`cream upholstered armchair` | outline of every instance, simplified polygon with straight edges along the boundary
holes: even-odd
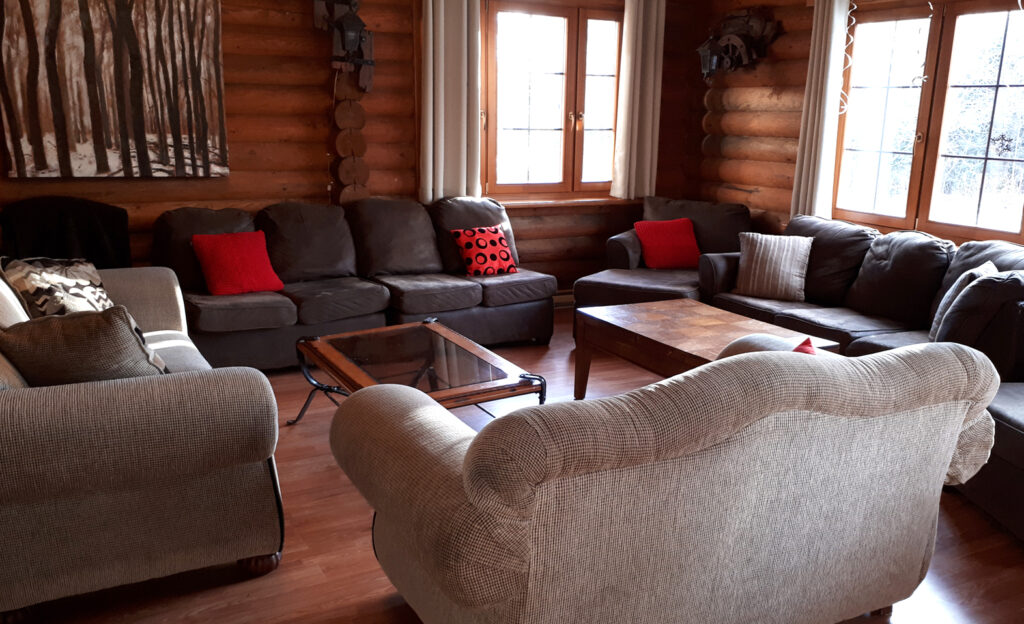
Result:
[[[401,386],[375,386],[356,393],[342,404],[332,424],[331,443],[338,462],[375,509],[374,548],[383,570],[424,622],[706,622],[835,623],[909,597],[924,577],[933,551],[942,483],[967,480],[985,463],[992,443],[993,422],[985,409],[997,388],[996,371],[982,354],[957,344],[927,344],[854,359],[786,353],[745,353],[620,396],[526,408],[489,423],[478,435],[421,392]]]

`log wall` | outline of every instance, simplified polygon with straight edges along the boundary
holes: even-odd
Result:
[[[776,213],[788,220],[791,202],[804,89],[806,84],[813,10],[805,0],[714,0],[712,23],[716,23],[732,10],[766,5],[772,7],[776,18],[782,22],[784,33],[772,45],[768,56],[752,68],[720,73],[714,77],[704,96],[703,130],[705,135],[701,148],[703,159],[700,165],[700,195],[708,200],[743,203],[754,209],[762,209]]]
[[[221,0],[223,27],[222,46],[230,169],[230,176],[218,179],[134,179],[12,180],[0,175],[0,204],[37,195],[75,195],[122,206],[129,210],[133,255],[137,262],[147,262],[151,245],[150,225],[161,212],[181,206],[236,207],[254,211],[282,199],[329,202],[333,145],[333,72],[330,67],[331,48],[328,33],[313,28],[312,0]],[[367,184],[371,195],[413,195],[416,189],[415,56],[414,31],[416,0],[362,0],[359,14],[375,34],[376,75],[373,91],[362,100],[367,118],[363,133],[369,144],[365,158],[372,172]]]

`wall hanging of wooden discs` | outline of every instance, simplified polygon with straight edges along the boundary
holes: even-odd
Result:
[[[333,122],[337,133],[334,139],[334,150],[337,157],[331,167],[334,180],[331,198],[340,203],[368,197],[367,185],[370,173],[364,158],[367,146],[362,131],[365,124],[365,112],[360,102],[364,95],[371,90],[374,70],[373,51],[373,34],[365,28],[365,23],[358,16],[359,0],[314,0],[314,16],[317,27],[330,31],[333,37],[332,66],[335,70]]]

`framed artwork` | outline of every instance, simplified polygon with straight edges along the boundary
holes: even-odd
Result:
[[[9,177],[24,178],[49,177],[215,177],[228,175],[228,163],[221,56],[220,0],[5,0],[0,15],[0,114],[4,121],[3,166]]]

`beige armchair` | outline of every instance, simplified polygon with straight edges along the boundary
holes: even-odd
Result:
[[[331,444],[339,464],[375,509],[374,544],[379,563],[400,592],[425,623],[487,622],[718,623],[762,622],[831,624],[890,605],[909,596],[923,579],[933,551],[940,493],[943,482],[966,480],[986,461],[992,442],[992,420],[985,410],[999,382],[986,357],[960,345],[928,344],[855,359],[820,357],[791,353],[749,353],[712,363],[687,373],[616,397],[526,408],[491,422],[478,435],[425,395],[403,386],[376,386],[357,392],[340,406],[332,425]]]

